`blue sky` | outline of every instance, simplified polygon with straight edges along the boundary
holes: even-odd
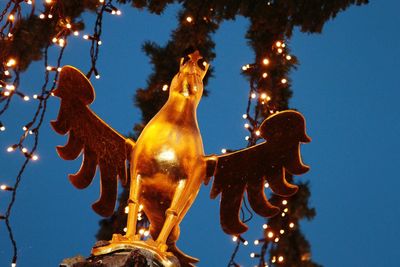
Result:
[[[338,15],[336,19],[327,23],[322,34],[312,35],[295,32],[290,44],[292,51],[300,60],[300,67],[291,74],[294,94],[290,106],[301,111],[307,119],[308,134],[313,138],[312,143],[302,147],[305,162],[311,166],[311,171],[298,179],[310,181],[312,195],[310,204],[318,210],[314,221],[301,224],[305,234],[311,243],[313,259],[325,266],[397,266],[400,210],[397,197],[400,184],[397,170],[400,165],[400,125],[398,103],[400,95],[398,81],[400,66],[400,39],[397,28],[400,24],[398,13],[400,6],[399,1],[373,1],[367,6],[353,7]],[[68,162],[58,159],[54,146],[66,143],[66,138],[55,134],[46,122],[43,128],[39,150],[40,160],[30,165],[24,176],[13,213],[12,221],[20,252],[19,266],[56,266],[64,258],[79,254],[88,255],[95,239],[99,218],[89,207],[97,199],[99,189],[97,180],[88,190],[80,191],[73,188],[66,176],[79,168],[80,162]],[[151,40],[162,44],[167,41],[171,30],[176,26],[175,7],[169,8],[164,17],[159,17],[125,7],[121,17],[106,16],[99,65],[102,78],[93,82],[96,90],[96,100],[92,107],[102,118],[121,133],[128,133],[140,117],[139,111],[131,106],[134,89],[144,86],[152,67],[140,48],[144,40]],[[215,36],[217,57],[211,64],[215,67],[215,78],[209,82],[210,97],[203,99],[198,110],[199,123],[207,153],[218,153],[221,148],[240,148],[246,146],[242,115],[245,109],[248,84],[240,74],[242,64],[251,63],[253,56],[243,37],[248,24],[246,20],[239,18],[223,24]],[[179,245],[182,250],[201,259],[199,266],[225,266],[233,249],[231,238],[223,233],[219,226],[218,201],[208,199],[210,187],[203,187],[198,198],[183,222]],[[31,115],[36,102],[23,103],[16,98],[11,108],[2,121],[7,124],[7,131],[0,133],[0,183],[11,183],[23,158],[18,153],[10,154],[5,151],[6,147],[15,142],[22,132],[21,128]],[[86,71],[89,63],[89,43],[79,39],[71,39],[63,63],[73,65]],[[31,94],[37,93],[43,80],[43,66],[36,62],[22,77],[22,88]],[[5,225],[0,223],[0,266],[9,266],[11,247],[6,237]],[[250,224],[251,229],[243,236],[251,242],[261,236],[262,218],[255,218]],[[257,263],[249,257],[249,253],[259,249],[251,245],[240,250],[238,262],[244,266],[252,266]],[[59,104],[58,99],[52,99],[46,118],[47,122],[55,118]],[[4,210],[10,194],[4,191],[0,196],[0,211]],[[92,15],[86,16],[93,21]]]

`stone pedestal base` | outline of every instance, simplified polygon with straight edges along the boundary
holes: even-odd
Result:
[[[154,254],[144,249],[138,248],[128,251],[115,251],[111,253],[97,256],[92,256],[86,259],[81,256],[65,259],[63,261],[60,265],[60,267],[165,267],[160,261],[155,258]],[[180,267],[179,262],[176,257],[172,256],[168,258],[174,267]]]

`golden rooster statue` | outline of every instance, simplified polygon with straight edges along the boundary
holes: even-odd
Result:
[[[117,195],[117,176],[123,185],[127,185],[127,161],[130,161],[130,193],[128,203],[129,210],[127,224],[127,230],[125,235],[114,234],[112,240],[105,245],[93,248],[92,254],[97,255],[104,254],[123,249],[145,248],[157,256],[164,266],[193,266],[198,260],[182,253],[176,246],[180,231],[178,226],[194,201],[202,183],[207,184],[213,175],[214,180],[211,192],[212,199],[221,194],[220,220],[223,230],[229,234],[237,235],[246,231],[248,227],[239,220],[239,213],[245,190],[252,209],[261,216],[270,217],[278,213],[279,209],[268,202],[264,192],[264,185],[267,180],[273,193],[285,196],[293,195],[297,190],[297,186],[289,184],[285,179],[285,171],[295,174],[304,174],[309,168],[301,162],[300,143],[311,141],[305,132],[305,122],[303,116],[295,111],[285,111],[276,113],[265,120],[259,128],[260,134],[266,141],[249,148],[226,154],[205,156],[197,119],[196,110],[203,93],[203,79],[209,66],[196,51],[181,61],[180,69],[171,82],[168,101],[146,126],[136,142],[121,135],[106,124],[89,109],[88,105],[94,101],[95,95],[93,88],[88,79],[78,70],[68,65],[62,68],[57,89],[54,94],[61,99],[60,110],[56,121],[52,121],[53,129],[62,135],[69,133],[67,145],[57,148],[60,157],[67,160],[74,160],[83,152],[83,162],[78,174],[69,175],[70,182],[79,189],[86,188],[93,180],[98,165],[100,170],[101,190],[101,197],[92,207],[101,216],[110,216],[114,211]],[[150,233],[152,238],[142,242],[136,231],[137,216],[140,204],[150,221]],[[173,263],[168,258],[171,254],[179,258],[179,264]]]

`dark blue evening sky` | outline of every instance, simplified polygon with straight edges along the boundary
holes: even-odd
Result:
[[[290,44],[293,53],[298,57],[301,64],[291,75],[294,94],[290,105],[304,113],[312,143],[302,147],[304,161],[311,166],[311,171],[298,179],[309,180],[312,193],[311,205],[316,208],[317,215],[313,221],[301,223],[306,237],[311,242],[313,260],[325,266],[398,266],[400,232],[399,227],[400,211],[398,198],[400,155],[400,124],[398,106],[400,94],[398,80],[400,71],[399,2],[394,0],[373,1],[367,6],[350,8],[327,23],[322,34],[312,35],[295,32]],[[48,122],[56,117],[59,101],[52,98],[41,135],[39,152],[40,160],[31,164],[24,175],[13,212],[12,221],[19,249],[19,266],[57,266],[63,258],[79,254],[88,255],[94,242],[99,219],[89,206],[98,198],[98,179],[88,190],[78,191],[68,181],[67,174],[76,172],[81,161],[71,162],[59,160],[54,146],[66,143],[66,138],[58,135],[50,129]],[[96,92],[96,100],[92,107],[97,114],[122,134],[127,134],[140,118],[140,112],[131,105],[135,89],[144,86],[151,69],[148,58],[141,52],[141,44],[147,39],[164,45],[176,23],[176,6],[168,8],[164,17],[159,17],[124,6],[122,17],[106,16],[104,20],[104,33],[99,62],[100,80],[93,81]],[[236,149],[246,146],[242,115],[247,101],[248,84],[240,74],[240,66],[252,62],[253,56],[243,37],[249,23],[242,18],[224,23],[215,35],[217,58],[211,63],[215,68],[215,76],[209,83],[210,96],[202,100],[197,113],[206,153],[218,153],[222,147]],[[208,198],[210,187],[203,187],[195,203],[182,223],[181,237],[178,244],[182,250],[201,259],[199,266],[226,266],[234,245],[230,237],[224,234],[219,225],[219,202]],[[7,153],[5,148],[14,143],[22,132],[21,128],[32,114],[36,103],[32,101],[26,103],[16,98],[2,120],[7,126],[7,131],[0,133],[0,183],[12,183],[23,158],[19,153]],[[88,71],[89,64],[89,43],[81,38],[71,38],[63,62]],[[241,247],[237,262],[245,266],[254,266],[257,262],[249,257],[249,253],[260,250],[251,243],[261,236],[263,219],[255,218],[250,224],[250,230],[243,236],[250,241],[249,247]],[[22,77],[22,89],[32,95],[39,91],[43,78],[43,66],[36,62]],[[11,249],[4,223],[0,223],[0,266],[10,266]],[[0,214],[4,211],[10,196],[6,191],[0,194]],[[94,15],[87,15],[89,33]],[[54,47],[51,51],[55,52],[60,48]],[[51,63],[56,64],[53,56]]]

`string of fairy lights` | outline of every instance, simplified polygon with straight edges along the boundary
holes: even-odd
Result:
[[[29,162],[38,160],[39,156],[37,152],[39,141],[40,130],[43,123],[47,108],[48,101],[53,95],[61,68],[61,63],[65,49],[68,43],[68,37],[81,35],[79,31],[80,27],[64,15],[62,1],[50,0],[44,0],[43,11],[37,17],[42,20],[47,20],[54,22],[55,28],[53,29],[56,34],[49,41],[43,51],[44,75],[44,81],[40,91],[31,97],[20,89],[20,69],[18,63],[18,58],[11,55],[2,53],[0,68],[0,118],[9,108],[13,98],[17,95],[25,101],[29,101],[33,98],[37,103],[36,108],[30,121],[22,127],[23,132],[18,141],[6,148],[8,153],[19,151],[25,158],[14,180],[12,185],[0,184],[0,190],[11,193],[5,213],[0,213],[0,220],[4,221],[7,229],[9,239],[12,246],[13,254],[11,261],[11,266],[16,267],[18,258],[18,248],[11,222],[12,210],[16,200],[19,186],[24,173]],[[28,0],[22,1],[9,0],[0,14],[0,35],[1,41],[10,46],[13,46],[13,35],[17,30],[18,20],[22,20],[22,11],[31,6],[31,16],[35,16],[35,1]],[[109,0],[106,4],[104,0],[99,0],[96,20],[93,35],[83,34],[83,39],[92,40],[90,50],[91,68],[88,74],[88,78],[93,72],[97,79],[100,78],[96,66],[101,43],[102,21],[103,13],[107,12],[113,15],[120,15],[121,11],[114,7],[111,0]],[[53,44],[57,50],[54,64],[50,64],[51,61],[48,56],[49,49]],[[0,119],[0,131],[6,131],[6,125]]]
[[[280,72],[276,70],[285,66],[294,64],[293,58],[289,53],[284,41],[278,39],[266,53],[265,57],[262,57],[255,63],[242,66],[242,71],[244,75],[249,77],[249,91],[246,111],[242,116],[245,121],[244,128],[249,132],[245,137],[249,147],[255,145],[260,138],[259,126],[265,118],[280,110],[279,103],[279,91],[287,87],[289,82],[286,76],[287,71]],[[288,199],[284,199],[279,203],[274,203],[274,205],[279,204],[282,211],[280,216],[287,219],[279,225],[270,225],[266,223],[262,225],[263,237],[253,241],[255,248],[259,247],[259,252],[253,252],[249,255],[251,258],[258,259],[257,267],[264,267],[276,265],[284,266],[285,259],[285,255],[281,254],[276,255],[272,253],[272,247],[276,247],[282,236],[296,227],[296,223],[289,218]],[[232,253],[228,266],[232,266],[236,267],[241,266],[235,259],[241,245],[248,246],[250,242],[240,235],[232,237],[232,241],[235,242],[235,247]],[[267,251],[270,251],[270,259],[266,260]],[[229,151],[226,149],[221,149],[222,154]],[[265,183],[265,188],[269,187],[268,183]],[[286,70],[290,69],[283,67]],[[244,205],[246,208],[246,201]]]

